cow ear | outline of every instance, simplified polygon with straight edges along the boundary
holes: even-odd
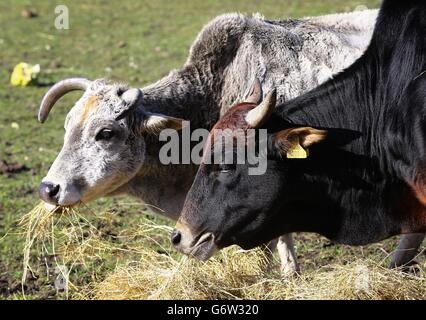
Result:
[[[299,159],[307,158],[309,155],[309,147],[314,144],[318,143],[326,139],[327,135],[327,130],[321,130],[309,127],[301,127],[299,128],[292,128],[283,130],[276,133],[271,136],[270,150],[269,151],[279,155],[284,156],[288,158]]]
[[[162,130],[167,129],[181,130],[185,125],[185,120],[168,116],[161,114],[150,113],[146,113],[143,123],[142,130],[146,132],[155,134],[159,134]]]

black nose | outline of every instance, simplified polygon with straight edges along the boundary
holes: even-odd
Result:
[[[171,241],[173,245],[178,245],[180,243],[181,239],[181,234],[178,230],[174,229],[171,234]]]
[[[40,198],[44,201],[49,203],[56,204],[58,203],[58,198],[60,187],[61,186],[57,185],[47,182],[42,182],[39,188],[39,192]]]

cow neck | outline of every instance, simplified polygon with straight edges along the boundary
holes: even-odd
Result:
[[[155,83],[142,88],[143,95],[142,107],[147,111],[156,113],[160,113],[190,121],[192,128],[210,128],[217,119],[217,116],[211,114],[214,110],[218,114],[219,107],[214,98],[210,88],[203,83],[209,83],[204,79],[210,76],[192,65],[187,65],[182,69],[177,71],[173,71],[169,74]]]
[[[318,203],[324,203],[324,196],[331,202],[324,210],[318,209],[311,212],[315,206],[309,207],[315,200],[307,201],[305,205],[298,207],[300,219],[316,221],[311,227],[317,230],[304,230],[319,232],[339,242],[351,244],[361,244],[378,241],[397,233],[424,232],[426,226],[424,206],[415,196],[407,180],[414,163],[412,159],[403,156],[408,152],[422,156],[421,150],[416,150],[406,133],[414,123],[403,123],[411,117],[402,117],[401,110],[405,91],[410,84],[425,68],[425,37],[426,21],[422,17],[426,12],[426,4],[414,1],[418,7],[416,11],[392,1],[386,1],[378,20],[371,44],[364,55],[344,72],[310,92],[285,104],[277,106],[277,114],[292,125],[310,126],[329,129],[331,138],[347,136],[339,142],[339,149],[332,145],[334,141],[327,147],[317,146],[318,152],[298,168],[305,174],[302,179],[306,178],[312,188],[309,193],[311,198],[318,196]],[[397,151],[390,142],[397,137],[402,140],[401,146]],[[306,185],[301,184],[299,191],[296,187],[294,192],[306,191]],[[406,108],[404,114],[410,114],[414,110]],[[323,219],[323,223],[319,223],[318,219]],[[353,176],[340,176],[344,174]],[[327,226],[327,221],[332,223]]]
[[[416,1],[411,1],[418,5],[415,11],[412,7],[391,1],[385,1],[378,19],[372,40],[365,54],[344,72],[310,92],[291,101],[277,107],[277,113],[288,122],[292,124],[330,129],[331,134],[341,143],[344,150],[369,158],[375,162],[384,175],[406,181],[410,176],[409,167],[415,165],[415,159],[406,158],[408,154],[422,156],[425,152],[422,146],[413,146],[413,132],[417,116],[412,114],[419,111],[404,105],[404,94],[410,85],[426,68],[426,38],[424,33],[426,22],[422,15],[426,13],[426,4]],[[402,160],[395,166],[395,158]],[[394,148],[397,142],[400,148]]]

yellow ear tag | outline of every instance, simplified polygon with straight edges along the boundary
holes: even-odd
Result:
[[[297,142],[292,148],[287,151],[287,158],[292,159],[304,159],[308,157],[309,155],[309,150],[305,149],[301,146],[299,142]]]

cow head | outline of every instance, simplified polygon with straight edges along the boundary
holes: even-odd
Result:
[[[111,84],[104,80],[91,81],[80,78],[74,78],[61,81],[52,87],[43,98],[39,111],[39,121],[44,122],[56,101],[70,91],[79,90],[85,91],[83,95],[72,108],[66,118],[64,126],[65,132],[63,147],[40,186],[39,191],[41,199],[49,204],[63,206],[72,206],[83,202],[87,202],[109,194],[127,182],[139,172],[143,163],[145,152],[145,135],[154,134],[167,126],[178,130],[182,124],[182,120],[163,115],[144,112],[140,102],[144,93],[139,89],[130,89],[122,85]]]
[[[296,159],[286,159],[286,153],[298,147],[306,148],[323,140],[326,135],[325,131],[307,127],[293,127],[289,125],[267,136],[267,169],[265,173],[260,175],[249,175],[250,165],[248,161],[244,164],[207,164],[204,160],[200,166],[192,186],[187,196],[181,215],[171,236],[171,241],[177,250],[203,260],[207,259],[217,250],[233,244],[237,244],[246,249],[257,246],[280,235],[277,222],[282,220],[285,213],[278,209],[277,202],[286,202],[286,195],[292,187],[292,174],[288,162]],[[261,97],[260,83],[257,83],[253,95],[245,102],[232,107],[219,121],[210,132],[210,140],[215,136],[215,130],[219,129],[244,130],[261,128],[272,115],[275,108],[276,98],[275,90],[271,91],[261,103],[256,103]],[[216,147],[217,143],[208,142],[205,152]],[[254,144],[259,144],[260,140],[256,140]]]

